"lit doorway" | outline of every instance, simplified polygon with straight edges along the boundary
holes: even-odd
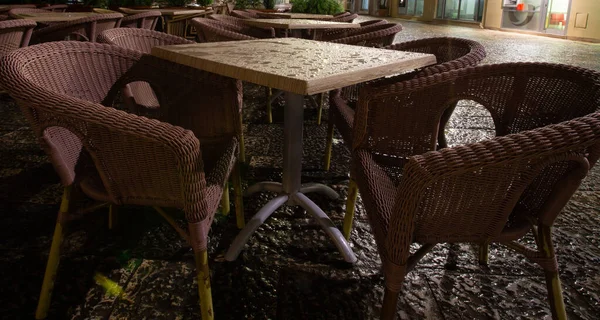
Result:
[[[502,28],[522,30],[561,35],[565,35],[567,28],[571,0],[525,0],[521,1],[511,0],[504,0],[503,7]]]
[[[485,0],[438,0],[436,17],[439,19],[450,20],[456,20],[482,22],[484,3]]]
[[[424,1],[425,0],[399,0],[398,3],[398,14],[401,15],[405,15],[419,17],[423,15]]]

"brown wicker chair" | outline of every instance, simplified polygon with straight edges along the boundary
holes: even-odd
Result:
[[[233,10],[230,15],[234,17],[240,18],[243,19],[257,19],[261,17],[258,14],[246,11],[238,10]]]
[[[357,15],[359,14],[346,12],[335,16],[334,17],[334,18],[328,21],[337,22],[345,22],[352,23],[354,19],[355,19],[359,16]]]
[[[55,4],[57,5],[52,5],[44,7],[41,8],[41,9],[54,12],[65,12],[68,7],[68,5],[64,4]]]
[[[243,22],[240,24],[231,23],[231,21],[227,21],[222,19],[222,17],[231,19],[231,18],[240,20],[242,19],[234,18],[229,16],[221,15],[216,15],[216,19],[209,16],[209,21],[205,21],[205,22],[213,25],[218,26],[230,31],[246,35],[257,38],[276,38],[276,33],[274,28],[262,28],[252,27],[244,24]],[[203,19],[202,17],[197,19]]]
[[[233,16],[220,14],[214,14],[207,16],[207,18],[218,21],[234,25],[241,27],[244,27],[248,25],[242,21],[245,19],[238,18]]]
[[[98,42],[116,45],[127,49],[136,50],[146,54],[150,54],[152,47],[165,45],[190,44],[195,42],[180,37],[146,29],[122,28],[116,28],[105,31],[99,35]],[[126,103],[132,113],[146,115],[155,118],[160,118],[161,111],[158,99],[153,89],[147,82],[141,81],[128,83],[123,93]],[[242,124],[241,119],[242,106],[241,103],[239,107],[240,117],[239,127],[238,130],[239,134],[238,139],[240,143],[239,148],[239,160],[245,163],[245,153]],[[237,92],[238,95],[243,96],[243,92]],[[223,208],[224,211],[228,212],[229,208]]]
[[[0,57],[5,55],[21,47],[24,47],[28,45],[30,40],[33,29],[36,27],[36,22],[29,20],[20,19],[14,20],[0,21]]]
[[[21,14],[34,13],[48,13],[49,11],[47,10],[35,8],[22,8],[18,7],[20,8],[15,8],[8,11],[8,15],[13,19],[22,19]]]
[[[17,8],[36,8],[36,5],[34,4],[12,4],[8,5],[4,5],[0,6],[0,13],[6,13],[11,10]]]
[[[53,164],[65,188],[36,315],[37,319],[45,318],[50,302],[49,298],[58,266],[64,224],[75,210],[69,207],[71,192],[77,190],[96,200],[120,205],[129,204],[155,206],[161,215],[167,215],[160,207],[176,207],[184,210],[188,222],[189,236],[171,219],[167,219],[190,244],[195,252],[202,315],[202,319],[213,319],[207,252],[208,232],[221,196],[221,190],[235,162],[237,145],[235,120],[238,116],[240,82],[165,61],[138,52],[104,44],[75,42],[71,41],[47,43],[20,49],[2,58],[0,66],[0,83],[6,86],[29,120],[33,130]],[[188,126],[192,131],[167,123],[138,116],[108,107],[126,82],[144,79],[156,86],[161,106],[171,110],[165,118],[177,125]],[[234,176],[237,202],[241,200],[240,179],[237,172]],[[238,214],[238,224],[243,227],[243,214]],[[223,95],[205,95],[219,90]],[[76,69],[74,65],[84,65],[85,69]],[[243,213],[240,201],[237,213]]]
[[[215,20],[208,19],[202,18],[195,18],[190,20],[190,22],[197,31],[200,42],[217,42],[226,41],[249,40],[259,39],[259,38],[235,31],[233,31],[232,25],[226,25]]]
[[[445,242],[468,242],[481,244],[479,263],[487,263],[487,247],[490,242],[500,243],[523,254],[545,270],[553,318],[566,319],[556,259],[551,240],[551,228],[555,219],[587,173],[600,156],[600,113],[593,113],[600,109],[600,73],[570,66],[535,63],[513,63],[466,68],[383,86],[366,86],[361,89],[353,134],[352,173],[358,184],[383,263],[386,286],[381,319],[394,319],[396,302],[405,275],[435,244]],[[498,137],[484,142],[413,156],[435,148],[440,120],[445,110],[461,99],[470,99],[482,104],[492,115]],[[514,241],[531,231],[537,240],[538,250],[528,248]],[[415,241],[424,245],[411,256],[410,246]]]
[[[139,28],[153,30],[156,28],[157,21],[162,16],[160,11],[148,11],[142,13],[125,16],[122,20],[120,26],[122,28]]]
[[[482,61],[486,55],[485,48],[478,42],[466,39],[442,37],[438,38],[429,38],[395,44],[385,48],[389,49],[434,54],[438,64],[408,73],[371,82],[373,84],[377,83],[381,85],[395,83],[401,81],[476,65]],[[346,145],[351,149],[352,143],[352,128],[354,120],[354,108],[361,85],[357,85],[330,92],[329,123],[324,165],[325,170],[329,170],[334,129],[334,125],[341,134]],[[440,124],[438,143],[442,148],[447,146],[444,129],[455,107],[451,107],[445,112]]]
[[[32,38],[32,43],[39,43],[55,41],[62,41],[73,37],[81,41],[95,42],[98,34],[105,30],[119,27],[123,15],[119,13],[115,13],[111,14],[98,14],[67,22],[55,24],[34,31]]]
[[[336,43],[374,47],[384,47],[392,44],[396,34],[402,30],[402,26],[400,24],[390,23],[368,26],[358,29],[355,33],[349,33],[349,36],[332,40],[330,42]]]

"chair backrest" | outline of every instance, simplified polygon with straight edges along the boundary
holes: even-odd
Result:
[[[50,26],[39,29],[34,32],[32,38],[32,42],[37,43],[56,41],[62,41],[75,35],[80,40],[84,41],[95,42],[97,35],[106,30],[119,27],[123,15],[119,13],[112,13],[110,14],[97,14],[67,22],[54,24]]]
[[[398,245],[398,239],[408,239],[424,243],[453,242],[467,242],[486,243],[506,237],[510,240],[521,237],[534,225],[551,226],[557,216],[569,200],[600,155],[600,113],[594,113],[587,116],[478,143],[446,149],[413,157],[409,161],[404,170],[386,240],[397,245],[390,246],[386,255],[395,263],[407,256],[409,244]],[[535,195],[531,193],[532,188],[541,188]]]
[[[36,26],[36,22],[29,20],[20,19],[16,20],[0,21],[0,57],[8,53],[21,47],[24,47],[28,45],[33,30]]]
[[[387,23],[378,25],[364,27],[358,32],[350,36],[333,40],[330,42],[338,43],[356,45],[371,47],[383,47],[392,44],[396,34],[402,30],[401,24]]]
[[[105,43],[119,46],[125,48],[139,51],[150,55],[152,47],[165,45],[188,44],[194,43],[194,42],[181,37],[152,30],[135,28],[116,28],[103,31],[98,37],[97,41],[101,43]]]
[[[253,19],[260,18],[260,16],[258,14],[250,12],[239,10],[234,10],[231,12],[231,16],[232,16],[243,19]]]
[[[357,15],[359,14],[346,12],[346,13],[335,16],[334,17],[333,19],[332,19],[328,21],[339,22],[351,22],[359,16]]]
[[[8,11],[8,14],[11,18],[16,19],[21,19],[21,14],[34,13],[46,13],[50,12],[48,10],[33,8],[15,8]]]
[[[208,18],[214,20],[242,27],[247,26],[243,21],[245,19],[238,18],[233,16],[217,14],[213,14],[208,16]]]
[[[68,7],[68,5],[64,4],[55,4],[57,5],[52,5],[40,8],[42,9],[54,12],[65,12]]]
[[[0,6],[0,13],[5,13],[13,9],[18,8],[36,8],[36,5],[34,4],[10,4],[12,5]]]
[[[122,20],[120,26],[122,28],[140,28],[145,29],[154,30],[156,26],[158,20],[161,16],[161,11],[149,11],[141,13],[125,16]]]
[[[202,42],[216,42],[225,41],[248,40],[258,39],[258,38],[243,34],[232,30],[231,25],[224,26],[222,22],[214,20],[202,18],[195,18],[190,20],[191,24],[195,27]]]

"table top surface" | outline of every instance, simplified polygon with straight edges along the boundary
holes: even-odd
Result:
[[[23,19],[32,20],[38,22],[62,22],[71,21],[91,16],[98,14],[93,12],[49,12],[47,13],[41,13],[36,12],[26,13],[19,14],[18,16]]]
[[[355,46],[294,38],[282,38],[280,39],[269,39],[162,46],[152,48],[152,55],[177,63],[229,77],[299,94],[313,94],[416,69],[436,63],[435,55]]]
[[[259,13],[258,12],[259,16],[270,17],[275,17],[285,19],[305,19],[322,20],[326,20],[331,19],[334,17],[331,15],[316,14],[300,13],[288,13],[266,12],[261,12],[263,13]]]
[[[205,9],[195,9],[173,8],[159,8],[139,9],[123,8],[119,8],[119,11],[123,12],[127,14],[134,14],[146,12],[151,11],[160,11],[162,15],[169,16],[178,16],[183,15],[198,14],[213,10],[211,8],[207,10]]]
[[[319,20],[301,19],[244,19],[243,22],[247,24],[252,26],[265,27],[270,27],[280,29],[322,29],[345,28],[360,28],[360,24],[356,23],[337,22],[323,21]]]

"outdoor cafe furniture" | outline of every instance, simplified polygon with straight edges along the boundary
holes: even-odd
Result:
[[[478,42],[466,39],[456,38],[440,37],[438,38],[429,38],[395,44],[385,48],[388,49],[412,52],[430,53],[436,56],[437,64],[420,69],[398,76],[377,80],[373,83],[389,84],[405,80],[427,76],[434,74],[477,65],[486,57],[485,48]],[[352,134],[355,115],[355,107],[357,102],[360,85],[354,85],[330,92],[330,104],[328,120],[328,132],[325,153],[325,161],[324,166],[325,170],[329,170],[333,140],[334,126],[338,130],[348,148],[352,149]],[[439,142],[440,147],[446,147],[444,130],[454,108],[449,108],[440,121]],[[349,194],[355,197],[348,197],[348,202],[346,207],[347,213],[351,216],[353,211],[356,192],[356,186],[352,178],[350,181]],[[351,225],[351,220],[349,225],[344,227],[345,236],[348,238]]]
[[[29,20],[9,20],[5,21],[0,21],[0,57],[1,57],[21,47],[24,47],[28,45],[30,40],[33,29],[36,27],[36,22]]]
[[[373,25],[361,28],[354,33],[351,33],[345,37],[332,40],[330,41],[334,43],[338,43],[371,47],[377,47],[381,48],[392,44],[397,33],[401,31],[402,27],[400,24],[390,23]]]
[[[359,22],[360,28],[356,29],[335,29],[323,31],[321,37],[321,41],[330,41],[336,39],[343,38],[354,34],[359,33],[367,27],[373,27],[378,25],[387,24],[388,22],[387,20],[379,19],[371,20]]]
[[[199,42],[214,42],[223,41],[246,40],[268,38],[275,38],[275,30],[272,28],[257,28],[246,25],[235,25],[227,22],[223,22],[219,20],[202,18],[195,18],[190,21],[192,25],[197,30]]]
[[[11,4],[9,5],[0,5],[0,13],[5,13],[12,9],[17,8],[36,8],[36,5],[34,4]]]
[[[358,14],[354,13],[345,12],[345,13],[337,15],[336,15],[329,21],[339,22],[343,22],[352,23],[354,19],[358,18]]]
[[[160,11],[149,11],[126,16],[122,19],[120,27],[123,28],[140,28],[152,30],[155,30],[157,22],[162,15]]]
[[[34,31],[32,37],[32,43],[39,43],[55,41],[62,41],[66,39],[73,40],[95,42],[98,34],[105,30],[119,27],[123,15],[119,13],[105,14],[98,14],[92,13],[88,17],[78,18],[77,19],[61,23],[57,23]],[[78,14],[76,13],[51,13],[45,15],[61,15]]]
[[[300,19],[323,20],[330,20],[335,17],[331,15],[321,14],[299,13],[294,13],[288,12],[284,13],[276,12],[258,12],[259,18],[286,19]]]
[[[232,11],[231,12],[231,16],[232,16],[243,19],[257,19],[261,17],[256,13],[240,10],[234,10]]]
[[[159,47],[152,48],[152,54],[166,60],[226,76],[285,91],[283,166],[283,182],[260,182],[246,189],[247,196],[264,190],[279,194],[267,203],[247,224],[234,240],[225,257],[229,261],[236,259],[253,232],[280,206],[287,205],[300,206],[316,218],[320,225],[335,244],[346,262],[353,263],[357,260],[341,233],[322,210],[304,194],[314,192],[323,194],[333,199],[338,198],[338,194],[330,188],[321,184],[301,184],[303,127],[303,109],[304,95],[320,93],[338,87],[371,80],[377,77],[416,69],[435,63],[435,59],[433,55],[367,48],[358,49],[354,46],[350,46],[295,38],[210,43]]]
[[[161,30],[167,33],[192,40],[196,37],[196,33],[190,24],[190,20],[197,17],[201,17],[213,13],[212,7],[201,9],[181,9],[163,8],[141,9],[119,8],[118,10],[123,13],[131,15],[132,14],[137,14],[150,11],[160,11],[162,15],[162,28]]]
[[[545,273],[549,301],[553,319],[566,319],[557,261],[551,238],[551,232],[554,221],[600,156],[600,73],[570,66],[536,63],[509,63],[460,69],[382,86],[365,86],[360,92],[353,131],[352,174],[356,179],[383,264],[385,287],[381,319],[394,319],[398,299],[405,276],[437,243],[475,243],[480,245],[479,263],[487,263],[488,244],[497,243],[524,255],[528,260],[539,265]],[[482,105],[492,115],[497,137],[477,143],[422,153],[435,148],[440,121],[445,110],[461,99],[473,100]],[[531,233],[535,241],[530,246],[516,241]],[[413,243],[418,243],[422,246],[416,252]]]
[[[92,17],[98,14],[91,12],[54,12],[46,10],[38,9],[27,9],[18,8],[9,11],[9,15],[14,19],[26,19],[35,21],[39,23],[50,24],[56,24],[56,23],[72,21],[88,17]]]
[[[341,22],[337,22],[303,19],[248,19],[243,20],[247,25],[262,28],[273,28],[277,30],[289,30],[294,37],[302,37],[301,30],[313,30],[312,39],[315,40],[320,40],[321,32],[324,29],[343,29],[360,28],[359,24]]]
[[[73,206],[79,202],[70,197],[82,193],[97,201],[118,205],[130,204],[152,206],[171,223],[193,248],[196,264],[202,319],[213,319],[211,291],[207,252],[208,232],[220,200],[223,187],[231,171],[237,196],[238,226],[243,226],[239,171],[235,166],[237,145],[235,120],[239,115],[238,81],[161,60],[156,64],[156,58],[112,45],[69,41],[47,43],[20,49],[5,56],[0,65],[0,82],[16,100],[61,179],[64,191],[36,315],[37,320],[46,317],[60,256],[60,249],[66,222],[81,211]],[[159,104],[168,109],[173,121],[176,113],[181,117],[179,122],[169,123],[138,116],[110,107],[125,82],[137,77],[143,77],[160,89]],[[183,210],[188,223],[189,235],[176,224],[161,207],[173,207]],[[193,121],[194,132],[184,129],[187,121]]]
[[[41,9],[50,11],[55,12],[65,12],[68,7],[68,5],[64,4],[56,4],[54,5],[47,6],[45,7],[41,7]]]
[[[152,30],[132,28],[118,28],[105,31],[99,35],[97,42],[120,46],[127,49],[136,50],[146,54],[150,54],[153,47],[158,46],[185,44],[190,44],[195,42],[179,37]],[[129,108],[130,112],[155,118],[162,118],[160,105],[154,91],[148,82],[143,81],[137,81],[127,84],[126,88],[123,93],[125,101]],[[241,121],[242,103],[240,103],[239,110],[240,114],[237,132],[238,132],[239,150],[239,162],[245,162],[245,153],[242,123]],[[240,91],[236,93],[239,97],[243,97],[243,92],[240,86]],[[224,211],[228,212],[228,199],[224,206]],[[229,199],[227,192],[223,198]]]

